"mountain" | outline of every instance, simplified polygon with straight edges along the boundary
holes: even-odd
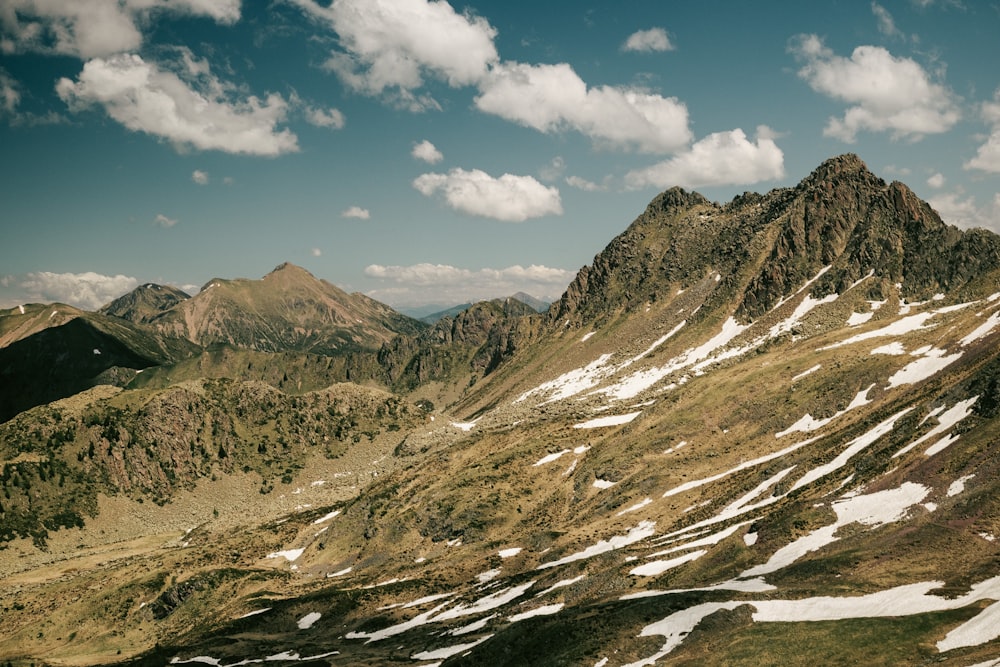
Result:
[[[101,308],[98,312],[127,320],[139,324],[146,324],[178,304],[190,298],[188,294],[178,289],[172,287],[148,283],[138,287]]]
[[[459,665],[842,664],[995,664],[1000,657],[1000,458],[995,447],[1000,425],[1000,239],[986,231],[951,228],[902,184],[882,182],[853,154],[828,160],[795,187],[742,195],[724,206],[676,188],[663,193],[586,267],[545,314],[512,300],[484,302],[413,336],[397,336],[378,349],[376,367],[396,393],[352,385],[299,394],[239,380],[189,380],[163,387],[121,390],[104,387],[21,414],[1,427],[0,530],[0,660],[51,664],[284,663]]]
[[[523,292],[516,292],[511,298],[518,300],[528,305],[538,312],[543,312],[547,310],[550,305],[550,303],[537,298]]]
[[[87,313],[58,303],[42,307],[32,304],[22,316],[18,308],[0,315],[0,328],[7,329],[9,344],[0,348],[0,422],[7,420],[23,410],[68,396],[100,384],[124,386],[135,377],[136,372],[157,365],[176,362],[194,354],[195,346],[185,341],[156,336],[129,322],[97,313]]]
[[[330,354],[359,349],[374,349],[401,333],[413,334],[422,330],[423,325],[362,294],[350,294],[296,266],[285,262],[258,281],[243,279],[230,280],[214,279],[205,285],[197,295],[181,302],[148,322],[147,326],[162,334],[186,339],[202,347],[225,344],[240,348],[272,352],[292,350]]]
[[[449,307],[437,308],[432,312],[428,314],[419,316],[414,316],[427,324],[432,325],[445,317],[453,317],[473,306],[472,302]]]

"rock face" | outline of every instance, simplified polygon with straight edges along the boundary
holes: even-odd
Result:
[[[213,279],[195,296],[178,304],[149,322],[149,326],[163,334],[185,339],[204,347],[221,343],[247,349],[272,352],[292,350],[328,354],[341,354],[350,350],[373,349],[401,333],[414,334],[425,328],[423,324],[361,294],[350,294],[296,266],[284,263],[259,281],[241,279],[231,280]]]
[[[146,324],[178,304],[190,298],[188,294],[176,288],[150,283],[145,284],[122,296],[101,308],[99,312],[112,316],[131,321],[138,324]]]
[[[605,318],[618,311],[631,311],[665,296],[664,290],[687,288],[716,273],[725,281],[725,298],[737,297],[737,318],[748,321],[764,313],[825,267],[831,267],[811,288],[813,295],[842,291],[871,271],[876,281],[869,289],[871,299],[884,299],[896,284],[902,284],[901,297],[921,301],[939,292],[959,290],[985,272],[1000,265],[1000,239],[984,230],[961,231],[943,223],[937,214],[902,183],[887,184],[869,171],[857,155],[847,154],[826,161],[796,187],[773,190],[765,195],[747,193],[720,207],[699,195],[674,187],[655,198],[633,224],[596,257],[592,265],[581,270],[562,298],[550,310],[550,320]]]

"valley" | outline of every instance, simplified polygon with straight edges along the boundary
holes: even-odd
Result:
[[[886,184],[852,154],[826,161],[796,187],[743,195],[723,205],[677,188],[662,193],[578,275],[561,299],[542,313],[515,299],[481,303],[428,325],[359,300],[370,313],[339,329],[343,296],[296,267],[282,266],[262,281],[220,282],[209,291],[115,310],[138,315],[116,329],[126,349],[161,351],[68,382],[66,395],[19,411],[0,426],[3,481],[0,566],[0,661],[14,665],[315,664],[430,665],[907,664],[1000,665],[1000,429],[1000,237],[949,227],[902,183]],[[1,330],[53,335],[19,320],[40,309],[0,314]]]

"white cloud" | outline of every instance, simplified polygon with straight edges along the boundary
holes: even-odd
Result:
[[[621,47],[623,51],[646,52],[661,52],[675,50],[664,28],[656,27],[650,29],[637,31],[629,36]]]
[[[495,66],[481,85],[475,104],[479,109],[541,132],[578,131],[601,145],[650,153],[672,152],[685,146],[691,139],[686,106],[675,98],[666,98],[640,89],[603,86],[589,88],[569,64],[535,65],[510,62]]]
[[[341,214],[342,217],[347,218],[366,220],[370,219],[370,213],[367,209],[357,206],[351,206],[345,210]]]
[[[165,228],[169,228],[174,226],[177,224],[178,220],[170,218],[163,214],[157,214],[154,220],[154,224],[161,227]]]
[[[93,272],[75,273],[33,272],[16,276],[5,276],[2,282],[4,286],[11,287],[19,293],[20,303],[37,302],[43,303],[58,302],[88,310],[94,310],[137,287],[140,282],[135,278],[123,275],[107,276]]]
[[[305,112],[307,122],[315,126],[329,128],[337,130],[342,129],[346,125],[346,120],[342,112],[335,108],[325,109],[314,107],[306,107]]]
[[[423,174],[413,181],[413,186],[425,196],[431,196],[440,191],[451,208],[464,213],[509,222],[521,222],[528,219],[550,215],[561,215],[563,211],[559,191],[554,187],[547,187],[532,177],[507,174],[495,178],[478,169],[468,171],[457,168],[446,174],[434,173]]]
[[[931,187],[937,189],[943,187],[946,179],[941,173],[935,173],[926,180],[927,184]]]
[[[960,188],[953,192],[943,193],[927,200],[931,207],[936,210],[944,222],[963,228],[983,227],[1000,234],[1000,193],[995,195],[991,204],[985,207],[979,207],[974,197],[966,195]]]
[[[86,59],[105,56],[138,49],[142,43],[140,28],[145,26],[152,15],[161,12],[169,12],[178,15],[204,16],[224,24],[233,24],[240,19],[240,0],[4,0],[4,6],[0,12],[0,23],[5,51],[23,51],[69,55]]]
[[[131,130],[144,132],[167,140],[179,148],[188,147],[204,150],[219,150],[228,153],[273,156],[298,150],[297,138],[289,129],[278,130],[276,126],[285,120],[288,104],[280,95],[273,94],[262,100],[254,96],[236,100],[232,86],[211,75],[206,62],[191,60],[189,52],[184,52],[184,76],[147,62],[137,55],[117,55],[107,59],[99,58],[86,62],[76,82],[64,77],[55,86],[60,97],[75,112],[95,104],[101,106],[112,118]]]
[[[571,175],[565,179],[565,182],[572,187],[589,192],[598,192],[608,190],[605,185],[598,184],[577,176]]]
[[[40,115],[35,113],[22,111],[20,107],[22,100],[21,86],[6,70],[0,67],[0,120],[6,117],[11,126],[24,125],[29,126],[64,123],[66,119],[62,116],[52,111]]]
[[[705,186],[740,185],[782,178],[784,174],[783,153],[773,140],[773,132],[765,126],[759,126],[755,143],[749,141],[742,129],[713,133],[693,144],[690,149],[668,160],[644,169],[631,171],[625,177],[626,185],[631,188],[654,186],[660,188],[679,186],[690,188]]]
[[[992,101],[983,103],[980,108],[980,113],[985,122],[992,126],[992,131],[985,143],[980,146],[975,157],[971,159],[963,165],[965,169],[977,169],[1000,174],[1000,88],[995,93]]]
[[[873,13],[876,19],[878,28],[880,33],[888,37],[902,37],[902,32],[898,29],[892,16],[884,7],[873,1],[871,7]]]
[[[805,64],[798,73],[815,91],[851,104],[842,118],[830,118],[823,134],[853,144],[859,131],[891,131],[894,138],[920,139],[924,135],[944,132],[952,128],[961,118],[957,97],[946,87],[933,81],[919,64],[908,58],[896,58],[884,48],[875,46],[858,46],[849,59],[836,55],[815,35],[799,35],[788,49]]]
[[[7,115],[12,117],[16,114],[21,98],[21,94],[17,83],[4,69],[0,68],[0,115]]]
[[[209,181],[209,176],[207,172],[200,170],[194,170],[191,175],[191,178],[193,182],[199,185],[207,185]]]
[[[333,53],[325,66],[336,74],[347,87],[363,94],[386,97],[403,107],[418,110],[438,107],[430,96],[419,96],[414,93],[428,76],[445,81],[453,87],[474,84],[484,76],[489,65],[499,60],[493,39],[497,32],[485,19],[468,13],[458,14],[447,2],[422,0],[336,0],[326,8],[313,0],[291,0],[313,18],[329,25],[336,34],[343,50]]]
[[[565,171],[566,167],[565,160],[560,156],[556,156],[546,165],[541,168],[538,173],[540,178],[544,181],[549,182],[556,181],[560,179]]]
[[[435,164],[443,160],[443,154],[428,140],[424,140],[414,145],[410,155],[414,158],[431,164]]]
[[[428,303],[461,303],[508,296],[520,291],[542,298],[550,298],[562,292],[574,277],[574,272],[538,265],[524,266],[516,265],[500,269],[486,268],[474,270],[440,264],[423,263],[407,266],[386,266],[375,264],[366,267],[364,271],[367,276],[388,282],[396,286],[368,291],[369,296],[396,305],[414,305]]]
[[[317,248],[312,248],[311,251],[311,255],[315,257],[319,257],[323,254],[322,253],[321,249]]]

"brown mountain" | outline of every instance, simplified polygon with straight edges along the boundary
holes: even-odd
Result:
[[[336,354],[359,349],[374,349],[400,333],[416,333],[427,327],[421,323],[398,313],[387,306],[358,293],[350,294],[294,265],[284,263],[260,280],[236,279],[232,280],[214,279],[208,282],[197,295],[180,303],[147,323],[149,327],[163,334],[183,338],[204,347],[220,344],[261,351],[299,351]]]
[[[148,283],[138,287],[101,308],[99,312],[140,324],[145,324],[159,316],[182,301],[189,299],[190,295],[174,287]]]

